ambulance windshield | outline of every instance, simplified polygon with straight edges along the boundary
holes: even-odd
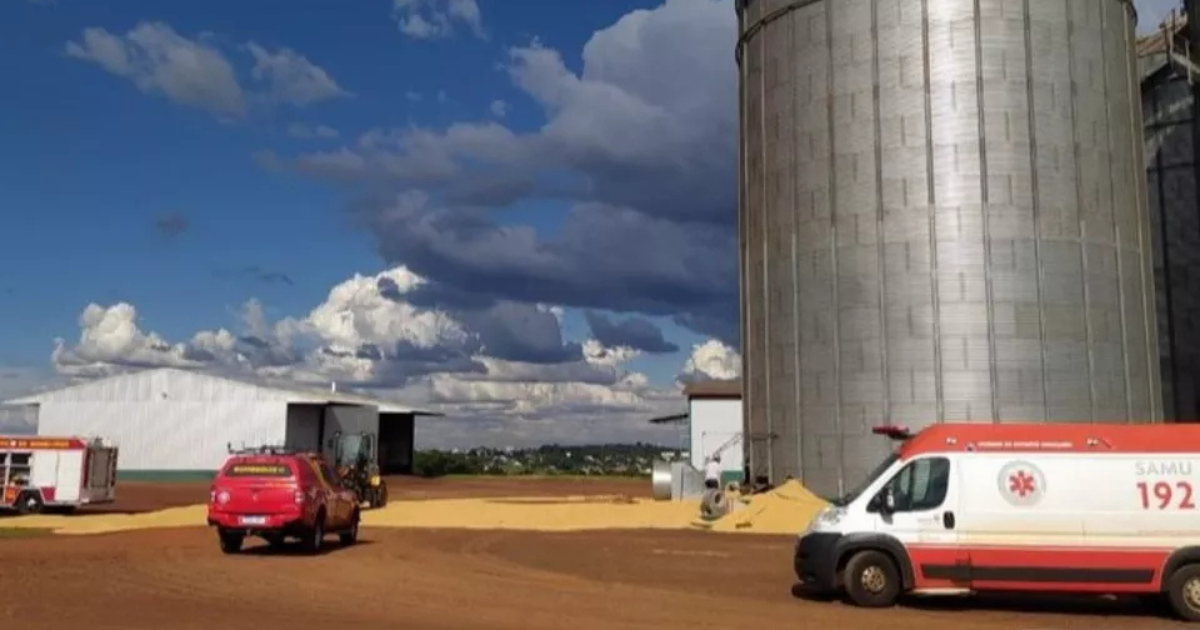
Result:
[[[831,503],[838,507],[843,507],[848,505],[857,499],[860,494],[869,486],[898,459],[899,453],[893,452],[886,458],[854,489],[842,497],[832,500]]]

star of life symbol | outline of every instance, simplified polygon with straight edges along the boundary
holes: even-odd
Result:
[[[1008,464],[1001,469],[997,479],[999,492],[1011,505],[1022,507],[1027,507],[1037,504],[1045,494],[1046,486],[1045,478],[1041,470],[1031,463],[1023,461],[1016,461]]]

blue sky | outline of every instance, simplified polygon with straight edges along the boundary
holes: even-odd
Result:
[[[670,390],[694,346],[713,337],[714,325],[681,326],[676,316],[705,317],[724,309],[722,362],[735,361],[730,286],[711,293],[692,277],[694,308],[673,308],[673,262],[639,288],[625,288],[638,260],[663,253],[621,255],[622,234],[594,234],[586,220],[607,222],[606,207],[573,211],[580,204],[601,202],[579,189],[595,175],[582,171],[624,168],[611,160],[560,169],[557,162],[510,168],[503,135],[521,139],[525,158],[536,157],[538,143],[606,150],[596,137],[543,141],[543,127],[566,107],[586,136],[588,114],[538,87],[538,81],[580,82],[588,39],[639,9],[655,9],[659,3],[618,1],[572,5],[555,2],[505,4],[492,0],[384,0],[356,3],[123,3],[113,8],[68,0],[0,3],[0,73],[9,89],[0,103],[0,232],[8,237],[0,252],[0,295],[0,368],[8,371],[7,390],[155,365],[237,368],[279,367],[278,356],[291,356],[285,377],[312,381],[339,380],[447,404],[529,408],[529,392],[570,402],[592,417],[613,401],[650,411],[640,378]],[[409,242],[414,234],[391,235],[375,222],[402,193],[427,195],[426,219],[439,214],[465,253],[489,251],[474,235],[525,238],[526,248],[493,278],[494,260],[460,260],[441,278],[446,243]],[[412,390],[417,379],[484,372],[489,380],[521,383],[525,389],[456,398]],[[380,301],[378,274],[398,270],[422,278],[429,295],[417,306]],[[362,273],[377,304],[330,303],[330,290]],[[455,360],[429,358],[453,342],[456,325],[475,340],[473,346],[454,346]],[[643,235],[650,245],[685,233],[662,221]],[[720,240],[733,222],[733,207],[726,206],[707,234]],[[729,12],[717,29],[732,26],[732,3],[681,1]],[[600,266],[577,254],[574,238],[593,243]],[[286,327],[302,329],[308,344],[280,340]],[[380,175],[379,165],[407,159],[408,166]],[[342,317],[360,321],[350,334],[338,327]],[[461,355],[488,357],[483,370]],[[373,162],[346,168],[345,155]],[[603,339],[598,350],[579,347],[590,338]],[[362,365],[362,356],[382,353],[374,365]],[[430,177],[428,164],[452,168]],[[236,340],[221,347],[221,330]],[[620,33],[608,46],[621,53]],[[342,364],[321,359],[341,352]]]
[[[0,1],[0,139],[0,305],[0,394],[62,378],[85,378],[153,364],[255,372],[305,381],[347,381],[474,416],[494,434],[520,433],[512,420],[542,432],[548,418],[574,418],[585,425],[625,413],[629,428],[652,412],[673,410],[675,378],[730,375],[736,366],[734,11],[732,0],[563,2],[479,0],[375,0],[359,2],[123,2],[112,8],[77,0]],[[1138,0],[1143,26],[1159,21],[1172,1]]]

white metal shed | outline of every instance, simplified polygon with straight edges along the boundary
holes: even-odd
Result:
[[[212,473],[225,460],[228,446],[267,444],[319,449],[335,431],[370,431],[379,435],[381,467],[391,473],[411,473],[415,416],[440,415],[350,393],[312,390],[250,382],[204,372],[170,368],[158,368],[112,376],[4,402],[9,406],[27,406],[36,418],[38,436],[73,435],[102,437],[120,448],[119,472],[151,476]]]

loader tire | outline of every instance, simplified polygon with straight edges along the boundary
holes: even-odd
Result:
[[[710,520],[715,520],[725,515],[728,511],[728,502],[725,493],[719,490],[713,489],[705,493],[702,501],[701,508],[703,518]]]

